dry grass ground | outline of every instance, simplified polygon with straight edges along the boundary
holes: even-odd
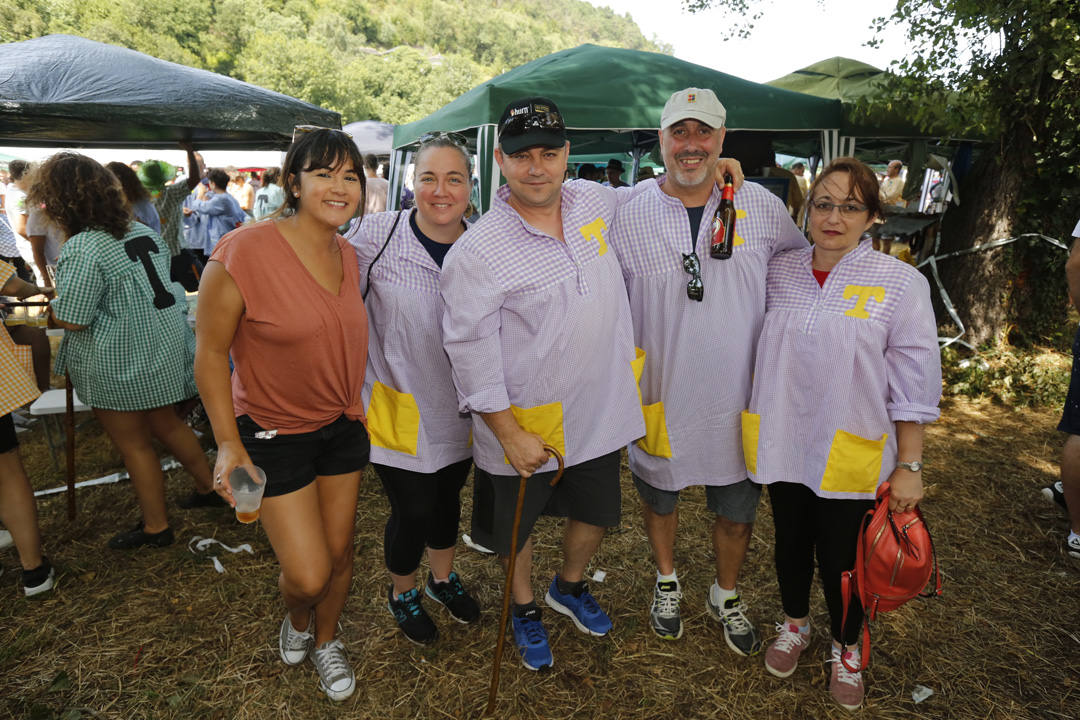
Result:
[[[273,644],[283,611],[277,591],[275,561],[260,525],[244,526],[221,510],[170,511],[178,542],[172,548],[132,553],[109,552],[104,545],[112,533],[137,519],[129,483],[80,490],[78,520],[68,523],[62,494],[39,504],[46,548],[58,570],[58,587],[41,600],[22,599],[14,551],[0,554],[0,717],[28,718],[478,718],[486,698],[502,577],[495,561],[463,549],[457,566],[485,609],[479,626],[460,626],[432,607],[443,636],[433,648],[418,649],[397,633],[385,606],[381,545],[387,503],[369,471],[361,489],[356,546],[356,574],[341,630],[358,678],[356,694],[335,706],[319,692],[313,666],[284,667]],[[983,402],[952,400],[928,434],[925,508],[946,576],[943,598],[913,602],[876,623],[866,703],[857,716],[867,718],[1076,718],[1080,712],[1080,572],[1063,554],[1064,514],[1040,498],[1038,488],[1055,480],[1060,444],[1055,410],[1014,410]],[[686,633],[680,642],[662,642],[649,631],[647,613],[654,575],[634,490],[626,477],[623,524],[608,536],[592,567],[608,574],[593,590],[614,619],[615,630],[605,639],[586,638],[555,612],[545,613],[555,657],[554,671],[540,676],[525,670],[506,652],[498,718],[840,718],[849,714],[831,704],[823,685],[820,632],[794,676],[780,681],[764,672],[761,657],[738,658],[725,647],[719,627],[705,613],[703,598],[712,576],[703,493],[690,492],[684,505],[676,558],[684,585]],[[742,581],[743,596],[767,639],[781,612],[771,558],[772,522],[764,498]],[[119,468],[118,459],[94,422],[78,431],[80,477],[95,477]],[[62,483],[47,455],[40,426],[22,435],[24,460],[37,488]],[[193,535],[213,536],[230,545],[252,543],[254,554],[224,555],[225,575],[215,572],[208,558],[190,553],[186,544]],[[559,527],[549,520],[538,529],[537,588],[549,580],[557,563]],[[179,470],[169,476],[170,502],[189,491],[191,479]],[[925,703],[913,704],[911,690],[921,683],[935,692]],[[812,614],[818,628],[827,627],[823,601],[815,596]]]

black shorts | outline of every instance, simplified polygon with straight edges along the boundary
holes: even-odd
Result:
[[[588,524],[601,527],[611,527],[619,524],[621,516],[620,450],[567,468],[560,482],[553,489],[549,484],[554,475],[554,471],[536,474],[528,477],[517,544],[519,551],[529,536],[537,519],[542,515],[566,517]],[[492,512],[477,523],[487,521],[492,527],[482,529],[479,541],[502,555],[508,555],[520,477],[489,474],[477,467],[473,476],[482,487],[485,482],[490,482],[493,489]]]
[[[1061,419],[1057,428],[1060,431],[1075,435],[1080,435],[1080,329],[1079,327],[1072,346],[1073,360],[1069,387],[1065,401]]]
[[[246,414],[236,418],[241,441],[252,462],[266,473],[267,481],[264,497],[279,496],[296,491],[310,484],[318,476],[337,475],[360,471],[368,462],[370,446],[366,430],[361,422],[350,420],[343,415],[324,427],[311,432],[294,434],[280,434],[268,439],[255,438],[255,433],[264,430]]]
[[[12,415],[9,413],[0,417],[0,454],[5,453],[17,448],[18,444],[16,437],[16,431]]]

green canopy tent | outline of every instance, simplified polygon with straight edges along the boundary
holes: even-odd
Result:
[[[942,197],[956,186],[951,167],[958,145],[980,140],[949,138],[942,129],[933,126],[923,127],[909,120],[912,115],[929,113],[932,118],[942,110],[934,108],[921,108],[918,114],[909,106],[897,106],[885,89],[890,73],[865,63],[844,57],[834,57],[813,64],[770,82],[770,86],[841,101],[843,116],[840,128],[829,135],[827,145],[833,156],[857,156],[867,162],[883,162],[893,158],[906,158],[910,170],[903,197],[910,199],[925,195],[928,189],[928,168],[942,171],[945,177]],[[811,156],[812,171],[815,159],[811,150],[800,154]],[[823,159],[827,163],[830,155],[826,152]]]
[[[557,102],[566,122],[573,155],[630,153],[634,160],[633,177],[641,157],[657,142],[657,127],[664,104],[673,92],[686,87],[712,88],[727,108],[728,135],[741,131],[763,131],[814,140],[840,128],[840,103],[758,84],[662,54],[603,47],[587,44],[534,60],[475,87],[426,118],[395,128],[390,177],[390,202],[397,204],[411,149],[422,135],[436,130],[455,131],[469,136],[478,154],[481,210],[488,210],[500,181],[493,155],[496,139],[496,124],[506,103],[516,98],[536,95],[549,97]]]
[[[834,155],[855,155],[857,145],[869,161],[887,159],[911,142],[921,140],[932,142],[946,135],[941,129],[921,127],[910,120],[911,108],[897,106],[891,97],[885,94],[884,87],[891,73],[859,61],[842,57],[834,57],[813,64],[767,83],[770,86],[840,101],[842,105],[843,118],[834,143]]]

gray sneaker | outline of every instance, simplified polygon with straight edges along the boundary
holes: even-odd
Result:
[[[680,604],[682,593],[678,581],[661,581],[654,586],[654,595],[650,613],[651,626],[654,632],[663,639],[674,640],[680,639],[684,631],[680,611]]]
[[[723,625],[725,641],[730,648],[737,653],[744,656],[751,656],[760,652],[762,648],[762,641],[751,622],[746,617],[745,608],[737,594],[723,602],[723,607],[719,607],[712,602],[711,592],[707,592],[706,605],[709,614]]]
[[[1080,541],[1079,541],[1070,535],[1065,538],[1065,548],[1067,553],[1071,558],[1080,559]]]
[[[287,613],[282,623],[279,635],[279,650],[280,656],[284,663],[291,666],[298,665],[305,660],[314,644],[313,626],[315,621],[313,615],[309,621],[309,625],[307,631],[301,632],[294,629]]]
[[[335,639],[315,648],[312,654],[312,659],[320,678],[320,687],[331,700],[340,702],[351,696],[355,689],[355,676],[345,654],[344,647],[339,639]]]

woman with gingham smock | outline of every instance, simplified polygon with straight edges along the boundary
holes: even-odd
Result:
[[[459,413],[449,360],[443,349],[441,323],[444,307],[439,287],[443,258],[467,227],[463,217],[470,199],[471,161],[464,139],[455,134],[437,133],[423,139],[415,157],[415,209],[366,215],[346,237],[355,246],[370,323],[368,369],[363,390],[371,439],[371,459],[391,505],[384,538],[384,559],[392,581],[387,591],[387,605],[403,635],[416,644],[430,644],[438,638],[438,629],[421,603],[421,592],[446,608],[452,618],[461,623],[475,622],[481,612],[453,568],[460,512],[459,495],[472,466],[471,419]],[[416,588],[416,573],[426,549],[430,570],[422,592]]]
[[[775,527],[775,563],[784,614],[778,636],[765,653],[766,670],[778,677],[790,677],[810,639],[809,596],[816,557],[831,622],[831,643],[826,652],[830,694],[839,705],[851,710],[860,706],[865,692],[861,673],[847,670],[860,664],[857,643],[863,612],[856,599],[844,623],[839,576],[854,565],[859,526],[882,481],[891,483],[891,510],[914,508],[924,494],[921,472],[924,425],[937,419],[941,384],[940,356],[928,282],[916,269],[895,258],[873,251],[871,242],[861,237],[882,213],[874,172],[854,158],[838,158],[826,168],[809,192],[810,235],[815,245],[776,255],[769,263],[766,287],[766,315],[758,342],[750,407],[743,415],[744,456],[750,478],[768,486]]]
[[[166,514],[164,476],[152,440],[157,438],[194,478],[198,497],[212,494],[211,474],[205,454],[191,428],[184,424],[172,405],[197,395],[192,370],[195,340],[186,319],[187,307],[182,289],[170,281],[170,256],[166,245],[155,231],[135,221],[117,178],[97,162],[79,154],[63,152],[50,157],[39,170],[28,199],[44,206],[44,212],[66,235],[57,264],[57,296],[50,307],[57,324],[67,329],[55,361],[56,374],[68,373],[79,399],[89,407],[122,455],[143,516],[133,529],[116,535],[107,544],[114,549],[167,546],[175,539]]]

